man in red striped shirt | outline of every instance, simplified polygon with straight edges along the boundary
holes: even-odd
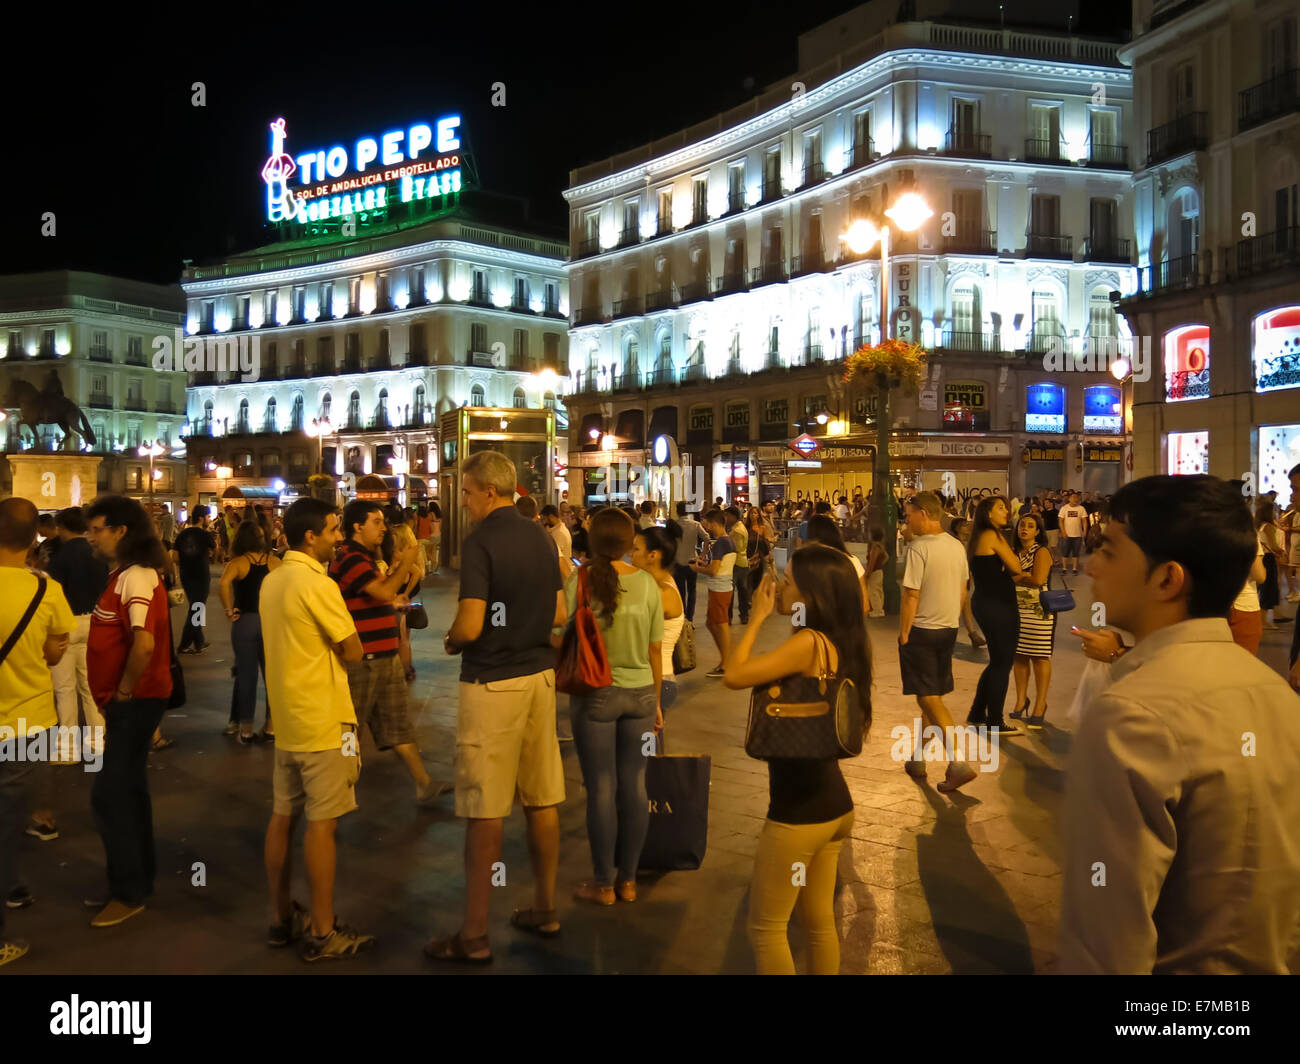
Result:
[[[145,899],[152,894],[156,870],[155,844],[146,765],[151,739],[166,710],[172,692],[169,605],[161,574],[167,563],[165,552],[142,505],[120,495],[98,498],[88,512],[88,537],[97,554],[110,564],[109,580],[92,613],[87,640],[87,672],[91,693],[104,715],[106,733],[103,764],[92,787],[92,805],[106,853],[108,897],[86,903],[99,910],[91,927],[112,927],[143,911]]]
[[[419,544],[396,556],[386,576],[379,568],[380,549],[387,527],[380,504],[366,500],[355,500],[344,508],[342,523],[345,540],[329,570],[341,591],[360,638],[364,653],[363,661],[345,663],[358,726],[368,725],[379,750],[393,749],[405,765],[416,785],[416,800],[424,805],[451,789],[449,785],[430,779],[421,759],[410,718],[404,670],[398,656],[399,635],[396,608],[407,604],[407,598],[399,592],[419,570]]]

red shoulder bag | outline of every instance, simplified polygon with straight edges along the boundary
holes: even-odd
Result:
[[[579,568],[576,610],[566,629],[560,649],[556,670],[556,690],[573,695],[585,695],[612,684],[612,674],[606,649],[593,611],[590,607],[586,581],[587,575],[585,568]]]

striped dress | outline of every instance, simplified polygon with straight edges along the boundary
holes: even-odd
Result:
[[[1020,632],[1015,654],[1022,656],[1042,658],[1051,656],[1054,644],[1055,614],[1045,611],[1041,605],[1039,597],[1042,588],[1017,586],[1016,593],[1020,624]],[[1019,559],[1022,570],[1032,572],[1037,551],[1046,549],[1035,544],[1028,549],[1020,552]]]

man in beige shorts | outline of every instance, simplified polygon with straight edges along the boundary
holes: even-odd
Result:
[[[540,525],[524,517],[512,504],[517,482],[514,464],[502,454],[489,451],[473,455],[464,467],[462,498],[475,527],[465,539],[461,554],[459,608],[443,644],[449,654],[462,653],[457,729],[455,809],[466,821],[466,907],[459,932],[428,943],[424,953],[435,960],[482,964],[492,960],[487,930],[493,868],[500,858],[505,819],[510,815],[517,795],[525,811],[534,879],[533,907],[514,911],[511,922],[517,929],[550,938],[561,931],[553,905],[559,846],[558,807],[565,798],[564,775],[556,732],[555,679],[551,630],[567,620],[567,609],[554,545]]]
[[[289,546],[281,566],[265,577],[258,607],[263,619],[268,701],[276,707],[276,743],[273,782],[274,803],[264,852],[273,910],[268,945],[285,948],[301,937],[304,961],[352,958],[375,940],[338,922],[332,905],[336,860],[335,832],[339,818],[357,808],[354,789],[360,773],[360,749],[345,663],[362,660],[362,644],[338,586],[326,571],[341,535],[339,512],[331,504],[315,499],[299,499],[285,514],[285,532]],[[310,913],[291,900],[292,865],[290,843],[296,822],[305,810],[308,820],[304,848],[311,898]]]

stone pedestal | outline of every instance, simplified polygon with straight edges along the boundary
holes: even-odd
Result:
[[[98,467],[103,458],[99,456],[65,453],[24,452],[6,456],[13,476],[12,496],[27,498],[42,512],[87,504],[97,496]]]

